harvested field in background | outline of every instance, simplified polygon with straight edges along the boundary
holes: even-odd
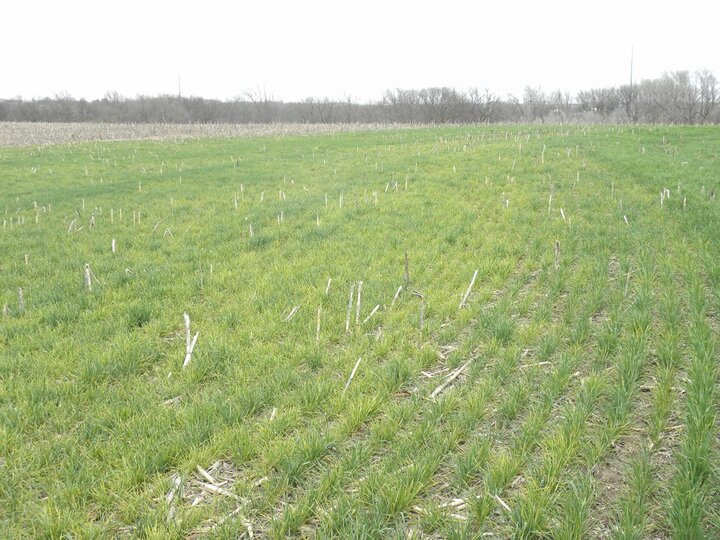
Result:
[[[107,123],[64,123],[0,122],[0,147],[28,146],[103,141],[156,140],[179,140],[209,138],[229,138],[267,136],[271,137],[293,135],[314,135],[364,131],[395,130],[422,127],[417,125],[348,123],[326,124],[180,124],[129,124]]]

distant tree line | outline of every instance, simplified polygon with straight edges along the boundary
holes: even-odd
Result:
[[[318,99],[310,97],[298,102],[284,102],[261,90],[249,90],[234,99],[225,101],[210,99],[164,95],[127,98],[110,91],[101,99],[89,101],[62,94],[49,98],[29,100],[17,99],[0,100],[0,121],[39,122],[188,123],[261,123],[284,122],[315,123],[385,122],[402,123],[481,123],[504,122],[554,123],[577,122],[618,123],[720,123],[720,99],[718,81],[712,72],[703,70],[693,73],[682,71],[667,73],[660,77],[618,87],[600,88],[580,92],[574,96],[560,90],[547,94],[538,88],[526,87],[521,98],[511,95],[501,97],[488,90],[435,87],[418,90],[387,90],[379,101],[361,104],[348,97],[343,100]]]

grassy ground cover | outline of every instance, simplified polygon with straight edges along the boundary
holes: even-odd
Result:
[[[194,140],[105,142],[0,149],[0,307],[0,523],[9,537],[348,537],[693,538],[720,536],[718,345],[720,298],[719,130],[715,127],[496,126],[412,129]],[[186,367],[186,312],[197,340]]]

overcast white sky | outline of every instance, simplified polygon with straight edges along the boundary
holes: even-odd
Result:
[[[3,0],[0,34],[0,98],[38,98],[65,92],[77,98],[95,99],[112,89],[126,96],[177,93],[179,75],[183,94],[228,100],[249,88],[262,88],[286,102],[308,96],[339,98],[349,95],[360,101],[379,99],[386,88],[418,88],[430,86],[486,87],[499,94],[520,94],[527,84],[549,92],[559,88],[570,92],[629,81],[630,50],[634,46],[634,80],[659,76],[667,70],[710,68],[720,79],[720,0],[551,0],[547,1],[421,0],[306,0],[259,0],[255,2],[220,0]]]

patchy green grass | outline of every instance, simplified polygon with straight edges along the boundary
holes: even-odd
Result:
[[[463,537],[580,538],[714,537],[720,535],[718,345],[720,302],[720,164],[720,130],[714,127],[506,127],[502,126],[163,142],[123,142],[1,149],[0,318],[0,523],[8,537],[276,537]],[[186,312],[197,341],[186,369]],[[476,270],[478,274],[464,307],[459,307]],[[91,291],[85,285],[84,265],[89,263]]]

